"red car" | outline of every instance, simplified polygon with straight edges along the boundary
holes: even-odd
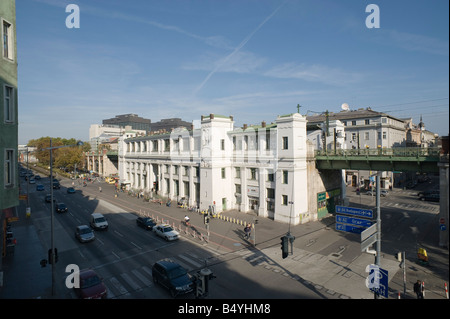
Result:
[[[107,299],[107,290],[104,284],[102,279],[94,270],[90,269],[80,270],[80,287],[74,289],[78,297],[82,299]]]

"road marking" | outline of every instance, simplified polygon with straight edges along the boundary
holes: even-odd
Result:
[[[126,273],[122,273],[121,276],[125,281],[128,285],[130,285],[133,290],[136,291],[140,290],[142,288]]]
[[[129,242],[132,244],[137,248],[141,250],[143,248],[133,242]]]
[[[113,251],[111,251],[114,256],[119,259],[121,258]]]
[[[193,265],[198,268],[202,267],[203,265],[198,263],[190,258],[182,254],[178,255],[178,257],[179,257]]]
[[[119,291],[121,295],[129,295],[129,294],[126,288],[118,281],[116,277],[111,277],[109,280],[114,286]]]
[[[121,237],[123,237],[125,236],[116,230],[114,230],[115,233]]]
[[[146,287],[148,287],[152,285],[151,280],[148,279],[143,275],[136,269],[135,269],[131,271]]]

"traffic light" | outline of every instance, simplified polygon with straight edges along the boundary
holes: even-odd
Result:
[[[48,264],[53,264],[53,262],[52,249],[49,249],[48,252]],[[55,252],[54,254],[55,258],[55,264],[58,260],[58,255],[57,250],[58,249],[54,248]]]
[[[288,256],[289,252],[289,248],[288,246],[289,242],[289,238],[287,236],[283,236],[282,238],[281,236],[281,242],[282,258],[284,259]]]

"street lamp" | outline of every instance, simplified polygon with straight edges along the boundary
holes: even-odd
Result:
[[[51,292],[53,297],[55,294],[55,274],[56,252],[54,244],[54,211],[53,188],[53,163],[52,154],[54,149],[69,147],[80,146],[84,143],[80,141],[73,145],[52,146],[52,138],[50,138],[50,147],[41,150],[50,150],[50,179],[51,201],[51,250],[49,253],[49,259],[51,260],[52,272],[52,285]]]

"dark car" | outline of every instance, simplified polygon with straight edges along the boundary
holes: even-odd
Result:
[[[68,209],[65,203],[57,203],[55,207],[56,212],[61,213],[69,212],[68,211]]]
[[[143,228],[147,230],[152,230],[153,226],[156,226],[156,224],[152,218],[148,217],[138,217],[136,220],[136,222],[138,226]]]
[[[439,202],[440,200],[440,195],[439,193],[435,193],[433,194],[426,194],[418,198],[421,199],[423,201],[430,201]]]
[[[44,185],[41,184],[37,184],[36,186],[36,190],[39,191],[44,191],[45,190]]]
[[[93,231],[89,226],[85,225],[80,225],[79,227],[78,225],[75,231],[75,237],[82,243],[93,241],[95,238],[94,232]]]
[[[158,283],[167,289],[168,289],[172,296],[175,297],[181,294],[185,294],[193,291],[194,284],[192,278],[188,273],[187,270],[177,263],[173,261],[167,259],[163,259],[155,263],[152,268],[152,275],[154,283]]]
[[[68,189],[67,187],[67,192],[68,194],[72,194],[76,192],[74,188],[73,187],[69,187]]]
[[[51,203],[51,194],[47,194],[45,197],[45,202],[50,203]],[[55,199],[54,200],[55,202]]]
[[[440,195],[440,191],[438,190],[432,190],[430,191],[422,191],[417,194],[419,197],[419,199],[424,196],[428,196],[434,194]]]
[[[58,182],[53,182],[53,189],[60,189],[60,183]]]
[[[74,290],[78,297],[84,299],[107,299],[107,290],[105,285],[102,279],[94,270],[90,269],[83,269],[85,270],[80,270],[79,275],[79,288],[74,287]]]

